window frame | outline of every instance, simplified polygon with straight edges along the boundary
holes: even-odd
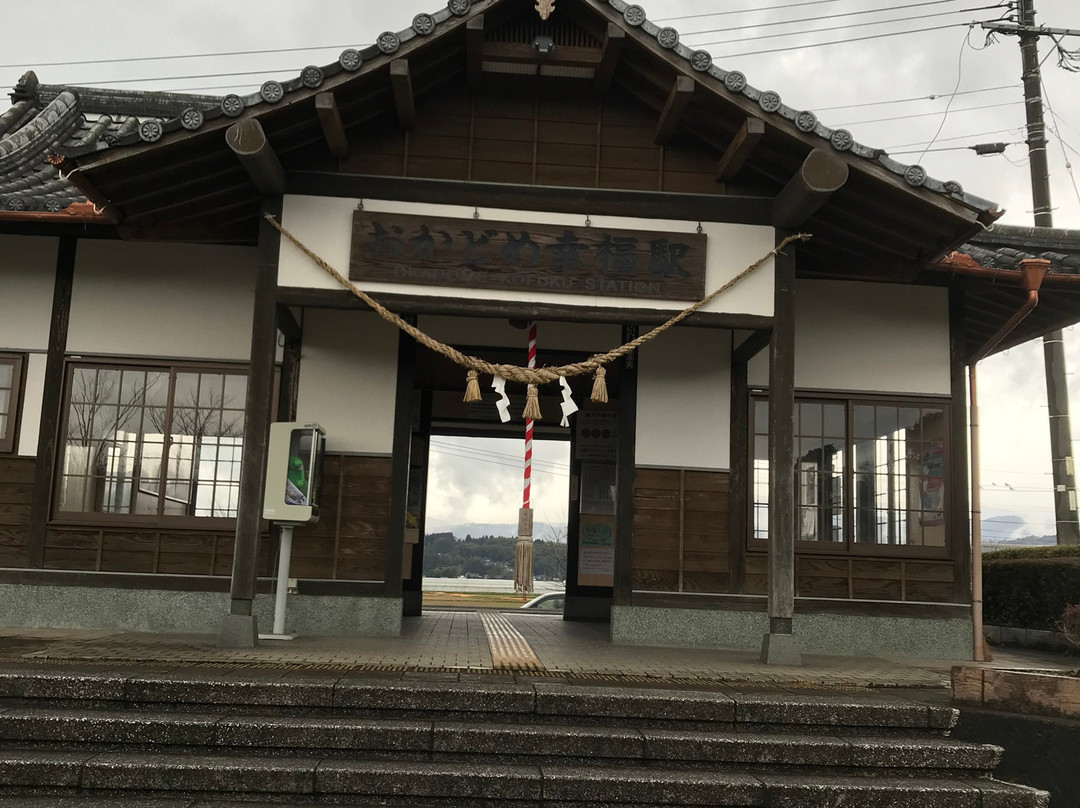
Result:
[[[136,527],[160,530],[226,530],[235,527],[236,517],[206,516],[193,516],[185,514],[148,514],[80,511],[63,511],[59,508],[64,475],[64,448],[72,406],[71,397],[75,371],[79,369],[159,371],[169,375],[167,412],[171,423],[174,400],[175,375],[186,372],[242,375],[250,381],[250,369],[248,365],[222,361],[201,361],[188,359],[92,357],[70,358],[65,364],[62,409],[63,413],[57,437],[58,452],[51,487],[52,498],[50,523],[60,525],[90,525],[104,527]],[[272,411],[276,411],[276,396],[272,396]]]
[[[951,460],[952,448],[951,397],[930,395],[865,393],[857,391],[796,390],[795,402],[843,403],[845,407],[845,431],[843,486],[843,541],[806,541],[796,537],[795,550],[801,555],[827,555],[845,557],[920,559],[951,559],[954,555],[953,527],[957,515],[952,513],[950,497],[951,486],[965,483],[953,481]],[[945,539],[944,545],[881,544],[855,541],[855,525],[854,410],[857,405],[936,408],[943,410],[942,474],[947,493],[942,507]],[[755,402],[768,402],[769,392],[768,388],[754,388],[748,396],[747,511],[746,550],[750,552],[767,552],[769,540],[754,536],[754,482]],[[798,518],[798,500],[794,502],[796,525]],[[799,480],[796,476],[794,483],[797,493]]]
[[[7,417],[7,428],[0,436],[0,454],[12,454],[17,452],[20,432],[23,399],[24,377],[27,361],[27,355],[23,353],[5,352],[0,352],[0,364],[12,367],[12,385],[9,392],[9,399]]]

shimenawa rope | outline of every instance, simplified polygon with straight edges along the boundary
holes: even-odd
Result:
[[[529,368],[514,365],[490,363],[478,357],[465,354],[429,336],[386,308],[365,292],[355,286],[278,222],[269,212],[265,217],[277,230],[342,286],[364,302],[386,321],[410,335],[414,340],[467,369],[466,402],[481,401],[478,373],[482,372],[529,385],[539,385],[591,372],[596,373],[590,400],[604,404],[608,401],[605,378],[605,365],[627,354],[671,328],[712,301],[749,275],[792,242],[809,240],[812,235],[805,233],[793,234],[709,295],[678,313],[662,324],[635,339],[605,353],[593,355],[586,360],[557,367]]]

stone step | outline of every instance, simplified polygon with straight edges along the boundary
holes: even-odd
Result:
[[[947,706],[922,704],[909,699],[872,693],[746,692],[734,689],[658,689],[562,684],[488,684],[457,682],[397,681],[352,674],[334,675],[298,673],[183,670],[159,673],[21,667],[0,668],[0,704],[33,704],[47,699],[50,704],[68,706],[150,707],[156,710],[227,710],[269,708],[282,712],[402,718],[423,718],[439,715],[449,718],[511,722],[540,721],[587,725],[757,729],[792,725],[806,732],[874,729],[875,734],[946,733],[956,722],[957,711]]]
[[[726,768],[775,765],[839,769],[867,768],[969,773],[992,771],[1000,761],[1000,748],[934,737],[923,738],[873,737],[760,732],[677,730],[533,723],[519,724],[308,716],[228,716],[217,713],[159,713],[146,710],[80,710],[37,707],[0,708],[0,744],[6,748],[58,748],[83,751],[150,750],[243,750],[260,754],[426,760],[484,758],[508,762],[551,763],[575,760],[658,766],[672,765]]]
[[[1047,804],[1045,793],[984,778],[967,779],[823,776],[769,772],[753,773],[543,765],[490,765],[304,758],[270,759],[264,757],[139,754],[85,754],[50,752],[0,752],[0,796],[12,795],[25,799],[33,796],[141,799],[273,801],[292,800],[298,804],[411,805],[530,806],[635,806],[694,805],[785,808],[811,808],[903,806],[907,808],[1038,808]]]

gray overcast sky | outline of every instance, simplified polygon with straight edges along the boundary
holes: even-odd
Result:
[[[687,45],[708,49],[722,68],[741,70],[755,88],[776,90],[790,107],[814,110],[827,125],[848,127],[861,143],[886,149],[904,162],[919,162],[935,178],[959,180],[966,190],[995,201],[1007,210],[1003,223],[1031,224],[1030,184],[1026,159],[1019,47],[1014,36],[986,46],[984,31],[954,24],[999,18],[1004,11],[995,0],[832,0],[781,9],[800,0],[669,0],[641,3],[651,19],[677,27]],[[306,0],[228,0],[152,3],[145,0],[55,0],[47,8],[31,3],[3,2],[0,35],[0,92],[5,92],[31,66],[43,82],[223,93],[253,91],[266,79],[294,76],[304,65],[332,63],[342,49],[371,42],[383,30],[404,30],[417,12],[437,10],[440,0]],[[1051,532],[1053,520],[1041,347],[1030,344],[980,365],[985,514],[1021,513],[1037,532]],[[1061,137],[1051,137],[1050,154],[1055,226],[1080,229],[1080,197],[1070,164],[1080,155],[1080,75],[1060,69],[1045,37],[1041,49],[1049,122]],[[1080,4],[1072,0],[1036,0],[1040,24],[1080,30]],[[491,503],[492,522],[514,521],[520,493],[509,492]],[[927,151],[991,141],[1013,143],[1002,157],[978,157],[970,150]],[[825,46],[815,44],[940,26],[947,28]],[[478,489],[461,493],[461,501],[480,502],[485,476],[473,474]],[[1071,376],[1072,409],[1080,415],[1080,387]],[[255,50],[244,55],[165,59],[159,58]],[[1066,343],[1071,368],[1075,366],[1075,332]],[[1064,43],[1080,50],[1080,37]]]

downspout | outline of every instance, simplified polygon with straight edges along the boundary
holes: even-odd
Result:
[[[1038,304],[1040,287],[1047,268],[1050,262],[1045,259],[1026,259],[1021,261],[1022,278],[1021,283],[1028,297],[1015,313],[969,360],[968,368],[969,382],[969,392],[971,487],[972,595],[973,655],[974,661],[985,661],[983,629],[983,595],[981,509],[981,481],[977,381],[977,363],[1001,343]]]

